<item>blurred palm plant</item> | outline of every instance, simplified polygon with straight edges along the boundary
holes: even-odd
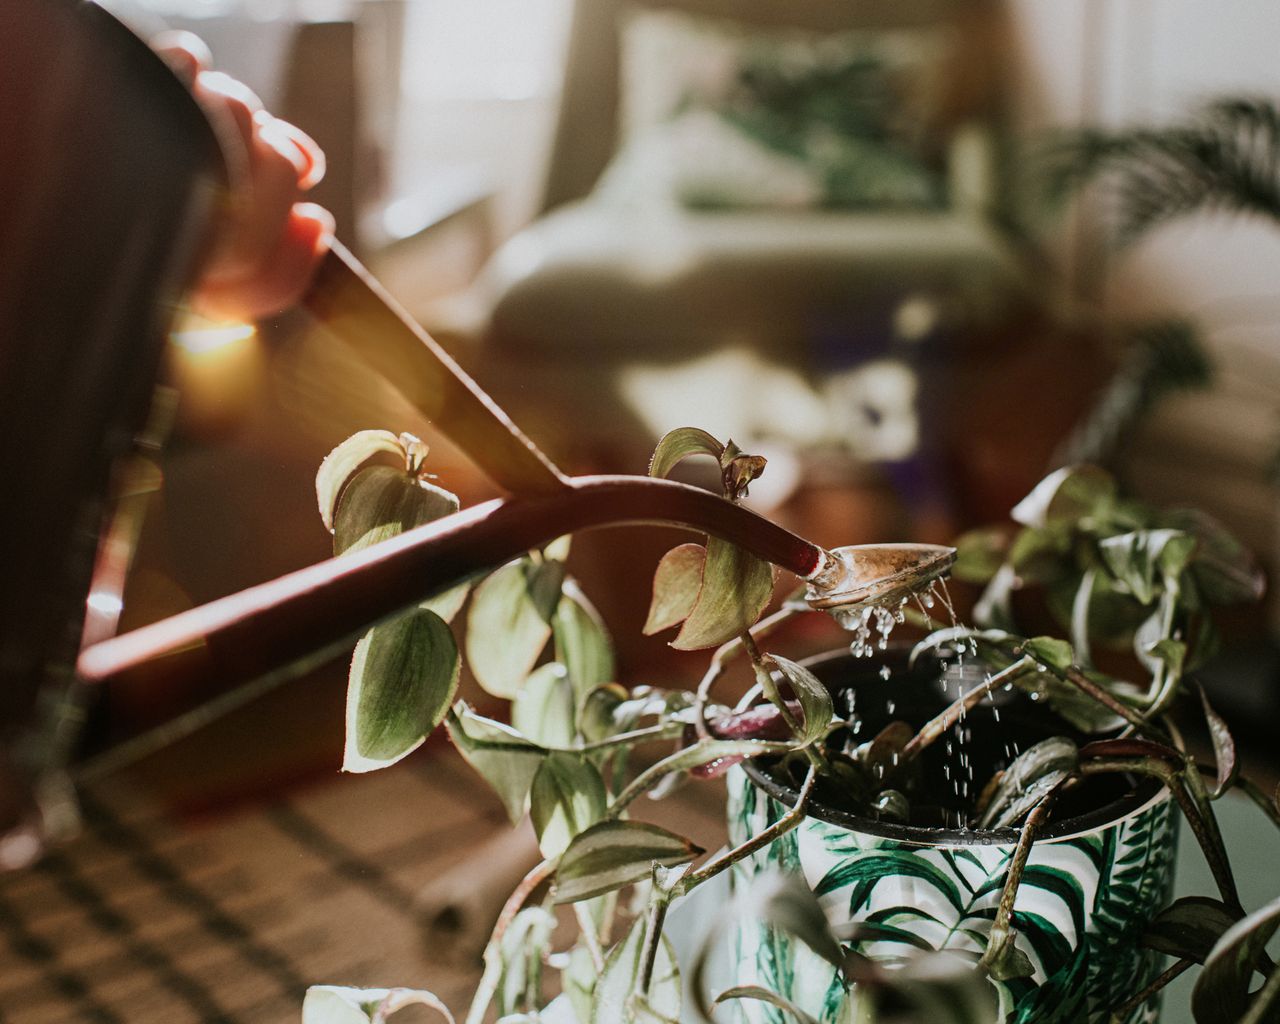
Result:
[[[1280,107],[1267,98],[1243,96],[1211,99],[1185,118],[1161,127],[1142,126],[1112,131],[1091,128],[1060,135],[1044,148],[1036,177],[1040,197],[1055,207],[1087,185],[1097,188],[1109,215],[1111,243],[1120,248],[1129,245],[1157,226],[1198,212],[1217,211],[1261,216],[1280,223]],[[1104,462],[1120,450],[1124,438],[1163,397],[1180,390],[1205,388],[1212,382],[1213,366],[1193,324],[1185,320],[1157,319],[1133,323],[1122,328],[1123,344],[1117,372],[1091,411],[1061,446],[1054,461],[1060,466],[1083,461]]]
[[[1087,183],[1098,183],[1113,206],[1115,243],[1125,246],[1160,224],[1197,212],[1216,211],[1260,215],[1280,223],[1280,107],[1265,97],[1220,97],[1204,104],[1187,118],[1163,127],[1139,127],[1115,131],[1088,129],[1063,135],[1047,148],[1042,181],[1047,199],[1060,201]]]

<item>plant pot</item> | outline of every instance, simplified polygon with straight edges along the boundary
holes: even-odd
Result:
[[[1109,1010],[1137,992],[1160,971],[1161,956],[1140,946],[1140,935],[1155,912],[1168,903],[1172,889],[1177,820],[1168,792],[1151,780],[1134,783],[1113,776],[1111,784],[1062,799],[1057,816],[1034,845],[1015,904],[1017,943],[1036,969],[1032,977],[997,983],[1001,1022],[1106,1022]],[[832,805],[817,794],[802,825],[734,868],[735,887],[754,874],[781,869],[801,872],[836,928],[858,921],[881,926],[879,937],[856,945],[865,955],[892,963],[921,949],[947,949],[977,961],[984,949],[1019,832],[1015,829],[983,830],[902,825],[861,817]],[[884,661],[858,660],[843,652],[806,663],[832,690],[838,710],[852,699],[864,724],[857,738],[868,739],[894,717],[919,726],[946,704],[937,663],[908,669],[904,652],[888,652]],[[834,1024],[844,992],[833,968],[789,936],[747,921],[736,934],[739,985],[757,984],[782,994],[825,1024]],[[972,732],[965,744],[978,788],[1005,759],[1004,743],[1016,740],[1022,748],[1049,735],[1072,733],[1045,710],[1016,692],[995,694],[999,715],[986,702],[969,713],[963,725]],[[732,769],[729,778],[729,838],[735,845],[776,821],[797,801],[797,786],[766,763],[752,762]],[[944,779],[947,764],[955,776],[968,772],[941,739],[924,753],[925,779],[939,779],[946,802],[959,803]],[[766,1003],[739,1001],[740,1020],[753,1024],[781,1024],[787,1018]],[[1134,1010],[1128,1021],[1156,1021],[1160,1009],[1157,998]],[[886,681],[879,672],[886,662],[894,673]]]

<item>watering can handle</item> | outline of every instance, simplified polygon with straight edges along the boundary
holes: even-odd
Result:
[[[342,340],[432,422],[493,481],[511,494],[524,496],[559,492],[566,487],[566,478],[504,412],[379,283],[342,244],[333,239],[329,252],[323,257],[303,303],[325,328]]]

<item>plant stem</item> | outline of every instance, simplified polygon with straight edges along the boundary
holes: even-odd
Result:
[[[637,984],[637,993],[648,998],[657,953],[661,940],[665,918],[670,899],[670,895],[654,885],[645,928],[644,942]]]
[[[922,727],[918,733],[903,747],[900,756],[900,763],[908,762],[940,737],[968,711],[979,703],[994,687],[1010,681],[1029,669],[1034,663],[1031,658],[1025,657],[990,677],[983,683],[963,695]]]
[[[688,762],[688,754],[693,748],[686,748],[677,751],[651,766],[639,775],[613,799],[604,815],[605,820],[615,820],[629,804],[653,787],[667,775],[682,770]],[[786,753],[795,748],[789,742],[760,740],[752,741],[718,741],[714,739],[703,743],[713,744],[730,742],[738,744],[750,743],[751,752],[747,756],[756,756]],[[715,759],[709,756],[708,761]]]
[[[666,722],[656,725],[623,733],[601,740],[585,743],[573,748],[565,748],[566,753],[593,753],[646,742],[672,738],[680,735],[684,728],[683,723],[673,722]]]
[[[497,989],[502,970],[501,960],[498,954],[501,941],[507,929],[531,894],[554,872],[557,862],[553,860],[544,860],[530,870],[510,895],[503,907],[486,946],[483,956],[485,968],[467,1015],[465,1024],[481,1024]]]
[[[698,869],[687,873],[677,882],[672,891],[674,896],[685,896],[697,886],[721,873],[728,868],[768,845],[797,826],[804,818],[807,805],[818,775],[818,769],[811,766],[799,793],[796,804],[774,823],[733,849],[709,861]]]
[[[1142,1004],[1195,964],[1194,960],[1182,959],[1175,962],[1148,985],[1113,1011],[1110,1017],[1111,1024],[1123,1024],[1135,1008]]]
[[[1036,837],[1055,801],[1059,786],[1049,791],[1031,810],[1028,814],[1008,870],[1005,883],[989,937],[987,948],[979,963],[989,970],[991,961],[1007,942],[1012,940],[1010,923],[1018,889]]]
[[[739,636],[727,642],[717,649],[705,674],[696,691],[694,725],[700,740],[712,738],[706,727],[705,710],[711,688],[723,672],[726,665],[745,648],[743,637]],[[778,626],[800,613],[801,608],[785,607],[760,621],[745,634],[755,640],[761,639],[774,631]]]
[[[598,932],[595,921],[591,914],[589,906],[584,900],[573,904],[574,912],[584,941],[592,960],[593,966],[598,973],[604,970],[604,957]]]
[[[1071,684],[1127,722],[1140,732],[1157,735],[1161,739],[1167,739],[1160,730],[1141,714],[1118,699],[1090,679],[1077,666],[1070,666],[1064,670],[1059,670],[1050,664],[1047,668],[1061,679]]]

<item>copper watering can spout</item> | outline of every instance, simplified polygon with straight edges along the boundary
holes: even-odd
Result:
[[[335,243],[304,302],[323,323],[402,390],[457,446],[513,496],[466,509],[355,555],[322,563],[89,648],[80,656],[80,674],[96,683],[121,679],[192,647],[204,648],[207,658],[172,661],[173,676],[239,682],[304,666],[344,648],[377,621],[569,532],[607,525],[654,523],[682,526],[721,536],[808,581],[813,607],[839,611],[882,602],[925,587],[950,567],[953,549],[924,545],[874,545],[828,551],[743,508],[703,490],[668,481],[635,476],[567,477],[514,425],[506,415],[380,287],[340,244]]]

